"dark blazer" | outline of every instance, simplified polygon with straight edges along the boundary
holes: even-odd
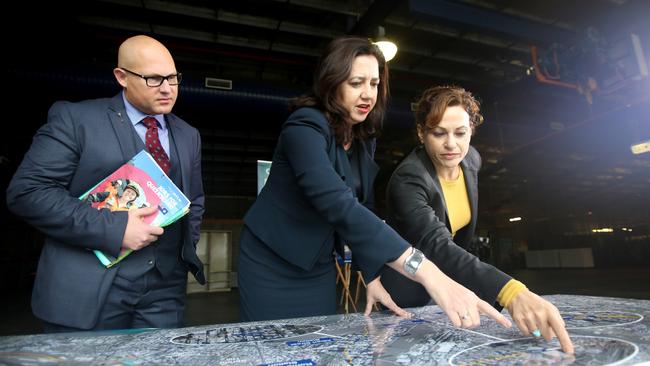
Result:
[[[77,103],[57,102],[49,110],[47,123],[38,130],[30,147],[7,189],[7,205],[11,211],[45,234],[44,246],[40,257],[32,299],[34,315],[48,322],[66,326],[87,329],[93,327],[118,268],[107,269],[100,265],[91,249],[98,249],[116,256],[119,252],[127,222],[128,213],[97,210],[80,202],[79,197],[131,158],[138,152],[141,141],[127,116],[121,94],[111,98],[88,100]],[[199,239],[201,218],[204,211],[204,198],[201,173],[200,137],[197,130],[172,113],[165,117],[173,137],[181,167],[183,192],[191,200],[190,213],[182,220],[183,238],[181,258],[199,282],[204,282],[203,267],[195,252],[195,246]]]
[[[350,246],[356,262],[367,279],[375,279],[384,263],[397,259],[409,246],[397,233],[357,200],[346,183],[345,171],[349,171],[349,161],[344,149],[336,144],[335,138],[323,113],[314,108],[300,108],[291,115],[283,126],[276,149],[269,177],[256,201],[244,218],[246,225],[256,236],[286,261],[305,270],[311,270],[321,253],[330,254],[337,235]],[[372,198],[373,182],[379,167],[373,162],[374,140],[362,142],[364,148],[363,159],[360,163],[362,186],[362,196]]]
[[[423,146],[414,149],[398,166],[390,178],[387,189],[387,222],[407,240],[417,247],[445,273],[453,279],[474,292],[482,299],[500,309],[496,300],[498,293],[511,278],[493,266],[482,262],[476,257],[465,250],[471,241],[476,226],[478,198],[477,177],[481,164],[480,154],[472,146],[461,163],[472,214],[470,223],[456,233],[455,240],[451,235],[446,206],[441,186],[435,169]],[[382,275],[382,282],[397,304],[404,307],[422,306],[430,302],[430,297],[420,284],[407,280],[388,267]]]

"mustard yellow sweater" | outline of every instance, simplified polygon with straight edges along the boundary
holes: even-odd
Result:
[[[471,219],[471,210],[463,173],[461,168],[459,176],[456,180],[448,180],[438,177],[442,188],[447,210],[447,215],[451,226],[452,236],[455,236],[456,232],[470,223]],[[500,291],[496,299],[502,307],[507,307],[510,303],[518,294],[527,289],[525,285],[519,281],[511,279]]]

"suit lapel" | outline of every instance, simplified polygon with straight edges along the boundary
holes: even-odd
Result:
[[[446,201],[442,188],[441,184],[434,166],[426,152],[423,146],[418,146],[416,152],[417,156],[425,168],[430,177],[433,184],[433,187],[436,191],[437,195],[441,200],[444,208],[444,213],[440,213],[445,216],[439,219],[444,222],[448,229],[450,230],[451,226],[448,219],[448,213]],[[429,202],[430,205],[435,208],[436,206],[435,202]],[[431,197],[435,197],[436,195],[432,195]]]
[[[343,148],[337,144],[334,135],[332,135],[330,130],[328,130],[329,136],[328,153],[330,161],[333,165],[334,169],[338,174],[345,182],[346,178],[346,174],[347,170],[345,170],[346,166],[346,163],[349,168],[349,162],[347,161],[347,157]],[[329,127],[329,123],[327,126]]]
[[[473,234],[477,218],[477,203],[478,198],[477,191],[477,178],[476,173],[467,164],[466,159],[462,160],[460,165],[463,172],[471,213],[471,220],[469,224],[458,231],[456,234],[457,243],[466,244],[471,237],[463,238],[469,233]],[[447,206],[441,184],[438,178],[437,173],[433,164],[429,158],[424,148],[420,146],[416,150],[416,154],[430,176],[433,183],[433,187],[441,198],[444,206],[444,222],[449,230],[451,227],[448,218]],[[434,203],[430,201],[431,207],[435,207]]]
[[[352,181],[353,177],[352,175],[348,176],[349,173],[351,173],[351,166],[347,154],[346,150],[340,145],[336,145],[336,156],[335,169],[337,172],[352,191],[353,195],[356,196],[356,193],[354,189],[354,185]]]
[[[360,202],[364,202],[370,195],[371,190],[374,188],[372,184],[379,168],[370,155],[366,141],[361,141],[359,153],[361,157],[361,161],[359,162],[362,193],[362,197],[358,197]],[[337,144],[334,135],[329,135],[330,141],[328,154],[335,170],[344,181],[351,189],[356,197],[353,182],[348,180],[353,178],[347,176],[347,172],[351,172],[351,168],[347,153],[343,147]]]
[[[366,201],[368,197],[371,197],[371,190],[374,188],[372,184],[379,170],[379,167],[376,163],[371,155],[371,153],[368,149],[368,144],[366,141],[360,140],[361,145],[361,149],[359,153],[361,157],[360,166],[360,173],[362,193],[362,197],[363,201]]]
[[[426,150],[422,146],[416,147],[416,154],[419,159],[429,175],[433,183],[434,188],[443,200],[445,207],[445,215],[446,213],[446,202],[444,202],[444,196],[440,182],[438,178],[437,173],[434,166],[426,152]]]
[[[187,136],[185,136],[184,131],[180,128],[178,123],[175,123],[175,116],[170,114],[165,116],[168,128],[171,133],[170,140],[170,144],[174,144],[175,150],[178,155],[178,161],[180,166],[181,180],[182,187],[185,194],[189,193],[187,190],[190,186],[188,179],[189,175],[189,165],[184,163],[190,161],[189,153],[184,147],[189,144],[179,144],[178,141],[187,141]]]
[[[469,168],[465,160],[461,161],[461,169],[463,170],[465,185],[467,192],[470,205],[471,215],[471,219],[469,227],[471,226],[476,222],[477,218],[477,202],[478,198],[477,185],[477,177],[474,171]]]
[[[477,205],[478,201],[477,186],[477,179],[476,172],[469,167],[467,163],[467,159],[464,159],[460,165],[463,172],[466,190],[470,207],[471,217],[469,224],[459,230],[456,234],[455,238],[456,243],[467,249],[472,239],[475,230],[477,218]]]
[[[107,111],[108,117],[114,131],[123,156],[123,161],[125,162],[129,160],[139,152],[137,142],[139,138],[135,132],[132,124],[126,112],[122,99],[121,93],[111,99],[108,112]],[[138,139],[134,138],[134,134],[135,135]]]

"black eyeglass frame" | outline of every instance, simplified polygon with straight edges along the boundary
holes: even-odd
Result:
[[[164,81],[166,80],[170,86],[176,86],[181,84],[182,78],[182,73],[171,74],[166,76],[157,75],[155,76],[145,76],[127,69],[120,66],[120,69],[135,76],[139,77],[145,80],[146,85],[149,87],[157,87],[161,86]],[[149,84],[151,79],[156,79],[160,77],[160,83],[153,85]],[[172,83],[168,78],[176,77],[177,80],[176,83]]]

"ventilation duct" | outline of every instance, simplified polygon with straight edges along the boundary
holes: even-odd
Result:
[[[222,79],[207,77],[205,79],[205,87],[214,89],[231,90],[232,90],[232,80]]]

